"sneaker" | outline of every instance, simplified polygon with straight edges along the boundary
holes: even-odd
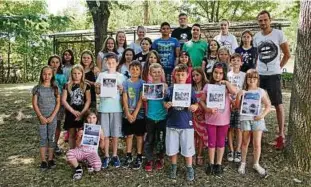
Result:
[[[284,145],[283,138],[284,137],[280,136],[276,139],[276,143],[275,148],[278,150],[280,150],[284,148]]]
[[[217,175],[221,175],[223,172],[221,165],[217,164],[215,165],[214,166],[214,174]]]
[[[175,165],[172,164],[170,168],[169,177],[171,179],[176,179],[177,173],[177,165],[173,164]]]
[[[142,157],[136,157],[136,159],[133,165],[133,169],[136,170],[140,169],[142,164]]]
[[[60,155],[62,154],[62,149],[58,147],[60,146],[56,145],[55,150],[54,148],[54,153],[59,156]]]
[[[120,161],[118,156],[114,156],[113,158],[112,156],[112,161],[113,165],[115,168],[119,168],[120,166]]]
[[[122,165],[123,168],[128,168],[133,161],[133,157],[131,156],[126,156],[125,160]]]
[[[241,162],[241,152],[235,152],[234,158],[234,162],[238,163]]]
[[[151,172],[153,168],[153,161],[151,160],[152,161],[147,161],[146,165],[145,166],[145,171],[147,172]]]
[[[83,169],[81,167],[77,169],[76,168],[74,175],[73,176],[73,180],[80,180],[82,177],[83,173]]]
[[[108,168],[110,160],[110,158],[109,157],[105,157],[102,161],[102,169],[104,169]]]
[[[49,160],[48,162],[48,166],[51,170],[52,169],[56,168],[56,164],[54,160]]]
[[[87,167],[88,173],[93,173],[94,172],[94,168],[92,166],[88,165]]]
[[[266,170],[263,168],[258,164],[254,164],[253,167],[253,169],[257,171],[261,176],[265,176],[266,174]]]
[[[157,159],[156,162],[156,169],[159,170],[163,169],[164,165],[164,159],[163,158],[161,159]]]
[[[245,171],[246,163],[241,163],[241,164],[238,169],[238,173],[244,175],[245,173]]]
[[[187,177],[186,177],[188,181],[193,181],[194,179],[194,171],[193,167],[187,167],[187,174],[186,172]]]
[[[207,175],[213,175],[214,173],[214,164],[207,164],[206,168],[205,166],[205,171]]]
[[[43,171],[47,170],[48,168],[48,163],[46,161],[42,161],[40,166],[40,170]]]
[[[232,151],[229,151],[227,155],[227,159],[230,163],[231,162],[234,160],[234,155]]]

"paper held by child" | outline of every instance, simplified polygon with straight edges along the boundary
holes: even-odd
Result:
[[[101,127],[100,125],[92,124],[85,123],[84,126],[83,134],[82,139],[82,144],[80,145],[86,146],[95,151],[99,150],[98,149],[100,137],[100,133]]]
[[[189,107],[191,104],[191,84],[174,84],[173,93],[172,106],[175,107]]]
[[[225,103],[226,89],[225,85],[208,84],[208,87],[206,104],[208,108],[216,108],[220,110],[224,110],[225,108]]]
[[[164,95],[164,85],[163,83],[160,83],[156,84],[143,84],[143,96],[144,96],[149,100],[159,100],[163,99]]]
[[[257,92],[246,91],[243,96],[242,99],[241,109],[240,113],[241,115],[250,116],[258,116],[260,112],[261,104],[261,97],[259,93]]]
[[[116,78],[117,78],[115,74],[106,74],[100,82],[101,82],[101,88],[100,97],[109,97],[113,98],[116,97],[117,93],[117,82]]]

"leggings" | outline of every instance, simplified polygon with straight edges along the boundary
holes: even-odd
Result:
[[[225,138],[226,138],[229,126],[229,125],[220,126],[216,125],[207,124],[208,140],[208,147],[211,148],[221,148],[225,147]]]

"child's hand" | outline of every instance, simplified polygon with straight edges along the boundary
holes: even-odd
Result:
[[[71,113],[76,117],[80,117],[81,113],[79,111],[73,110]]]
[[[166,102],[164,106],[167,110],[168,109],[172,107],[172,102],[168,102],[167,103]]]
[[[47,118],[47,123],[51,123],[55,117],[56,116],[51,116]]]
[[[127,116],[126,117],[129,122],[132,123],[135,121],[133,116],[129,113],[125,115]]]
[[[121,94],[122,92],[123,94],[123,86],[121,85],[117,85],[117,87]]]
[[[194,112],[198,109],[198,105],[190,105],[189,110],[192,112]]]
[[[146,102],[147,100],[148,99],[144,96],[142,96],[142,101]]]
[[[100,88],[101,84],[97,82],[97,83],[94,84],[96,88]]]
[[[218,108],[207,108],[206,111],[207,113],[216,114],[218,112]]]
[[[48,123],[47,119],[43,116],[41,115],[39,118],[41,125],[46,125]]]
[[[226,85],[228,81],[224,80],[222,80],[218,82],[221,83],[219,84]]]
[[[264,118],[262,115],[257,115],[259,116],[255,116],[254,119],[256,121],[258,121]]]
[[[79,117],[77,117],[76,116],[75,121],[80,121],[81,119],[80,115]]]

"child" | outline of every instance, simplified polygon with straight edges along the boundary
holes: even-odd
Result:
[[[194,130],[192,124],[192,116],[191,112],[195,112],[198,107],[197,101],[194,90],[192,88],[191,95],[191,104],[189,108],[177,107],[172,107],[173,86],[168,88],[168,89],[164,99],[164,104],[166,109],[168,109],[166,136],[165,143],[166,141],[166,154],[171,157],[171,161],[170,176],[171,179],[176,179],[177,165],[177,155],[179,151],[179,147],[181,147],[181,153],[185,158],[187,170],[187,181],[194,181],[194,171],[192,165],[192,157],[195,153],[194,140]],[[175,76],[176,84],[185,84],[188,77],[188,67],[183,64],[179,64],[174,69],[176,73]]]
[[[252,69],[246,73],[246,77],[245,90],[256,93],[260,95],[261,101],[264,105],[265,110],[261,110],[259,115],[254,117],[241,115],[240,119],[241,121],[241,128],[243,136],[242,151],[242,159],[241,164],[238,170],[239,174],[245,174],[246,160],[247,153],[250,140],[250,131],[252,132],[253,138],[253,153],[254,157],[253,162],[253,167],[261,176],[265,176],[267,171],[259,165],[259,161],[261,153],[261,145],[262,133],[266,130],[264,118],[270,111],[271,105],[269,98],[267,94],[263,89],[259,88],[259,75],[257,71]],[[245,92],[244,90],[240,90],[237,96],[236,102],[236,106],[240,106],[241,101],[241,97]]]
[[[55,81],[56,84],[58,88],[59,95],[61,96],[63,88],[67,81],[67,80],[61,68],[61,60],[59,56],[55,55],[52,55],[48,60],[48,65],[52,67],[54,71]],[[62,151],[59,147],[58,145],[58,141],[60,136],[61,130],[61,121],[63,120],[65,111],[64,112],[64,107],[61,105],[57,115],[57,125],[55,133],[55,138],[56,146],[54,150],[56,154],[60,155]]]
[[[73,51],[69,49],[68,49],[64,51],[62,55],[62,62],[63,68],[62,66],[63,73],[66,77],[66,80],[69,81],[71,69],[73,67],[74,63],[74,58]]]
[[[107,54],[112,52],[118,55],[117,49],[116,46],[117,46],[115,41],[114,38],[110,37],[107,37],[100,52],[98,54],[97,59],[97,63],[96,61],[97,66],[101,72],[107,71],[106,59],[105,57]]]
[[[188,69],[188,77],[186,81],[187,84],[191,84],[191,79],[192,65],[190,57],[188,53],[189,52],[183,51],[180,53],[179,60],[178,64],[183,64],[187,65]],[[172,74],[173,76],[173,82],[175,82],[174,77],[175,73],[174,70]]]
[[[166,125],[166,120],[167,112],[163,104],[163,99],[157,100],[148,100],[143,96],[142,98],[144,102],[147,102],[146,113],[146,124],[147,136],[146,136],[144,149],[147,162],[145,166],[145,171],[150,172],[152,171],[154,162],[153,159],[153,151],[154,147],[156,148],[157,158],[155,163],[157,171],[158,170],[162,169],[164,166],[165,143]],[[164,84],[164,88],[166,91],[167,86],[162,80],[163,71],[163,67],[158,63],[154,63],[150,65],[150,75],[152,78],[152,82],[148,82],[153,84],[162,83]]]
[[[120,62],[117,67],[117,71],[123,74],[127,79],[131,77],[130,71],[129,70],[129,66],[132,61],[133,61],[134,57],[135,54],[133,49],[129,48],[127,48],[122,55]]]
[[[100,71],[95,65],[93,55],[91,51],[87,50],[84,50],[81,55],[80,64],[83,66],[85,74],[85,82],[89,84],[91,89],[90,88],[91,98],[91,102],[90,107],[95,110],[96,110],[96,101],[95,84],[96,78]]]
[[[73,66],[71,73],[71,78],[69,82],[65,86],[62,97],[62,102],[66,110],[66,114],[65,118],[64,129],[69,130],[69,143],[70,149],[74,149],[76,146],[76,134],[79,129],[83,127],[83,120],[82,118],[84,114],[88,109],[90,105],[91,99],[90,91],[90,87],[85,81],[85,77],[83,68],[79,63]]]
[[[247,30],[246,30],[242,32],[241,39],[241,43],[239,47],[235,49],[235,52],[241,54],[241,55],[243,58],[243,62],[241,67],[241,71],[243,72],[247,72],[248,69],[256,69],[257,65],[256,61],[257,57],[257,48],[253,47],[252,40],[253,35],[252,35],[251,31]]]
[[[55,162],[53,159],[54,150],[56,142],[54,138],[55,134],[55,131],[57,123],[57,118],[56,116],[60,106],[60,98],[57,85],[54,84],[54,80],[55,78],[53,74],[53,70],[50,66],[46,66],[41,69],[39,84],[34,87],[32,91],[32,105],[35,112],[39,120],[40,124],[40,149],[41,163],[40,168],[42,172],[49,168],[55,168],[56,166]],[[46,160],[46,153],[48,147],[48,163]]]
[[[132,48],[135,52],[136,55],[141,52],[143,51],[142,46],[142,41],[144,38],[146,34],[146,28],[145,30],[144,26],[138,26],[137,29],[137,34],[138,38],[129,45],[129,48]]]
[[[227,160],[231,162],[233,161],[236,162],[240,162],[241,160],[241,154],[242,134],[240,128],[240,124],[238,106],[235,106],[235,95],[231,95],[232,105],[230,122],[230,126],[228,135],[229,151],[227,156]],[[237,53],[233,53],[231,57],[231,61],[232,69],[228,74],[228,79],[231,84],[236,87],[237,91],[241,90],[243,88],[245,77],[245,73],[239,70],[242,64],[242,57],[241,55]],[[236,150],[234,151],[233,141],[234,137],[234,135],[237,139]]]
[[[123,133],[126,137],[126,157],[124,162],[123,167],[128,168],[133,161],[132,154],[133,135],[135,135],[137,142],[137,155],[136,160],[133,165],[133,169],[140,169],[142,162],[142,158],[143,136],[146,130],[144,116],[144,111],[142,107],[141,93],[143,88],[144,81],[139,78],[141,74],[141,69],[142,69],[141,65],[139,61],[133,61],[129,66],[131,77],[122,84],[124,89],[123,94],[123,104],[124,112],[123,127]]]
[[[198,165],[203,165],[204,160],[202,154],[203,146],[208,146],[208,141],[207,143],[208,138],[207,133],[205,122],[205,113],[202,107],[200,105],[198,109],[193,115],[193,118],[195,134],[195,146],[197,149],[197,151],[195,163]],[[203,90],[204,87],[208,82],[202,69],[200,68],[196,68],[192,70],[192,77],[193,81],[192,82],[192,86],[194,89],[196,94],[196,98],[199,100],[204,93]]]
[[[219,43],[215,40],[214,39],[209,42],[207,56],[203,58],[202,67],[206,75],[208,81],[209,80],[210,80],[212,72],[213,65],[216,63],[217,59],[217,52],[220,47]]]
[[[148,53],[146,62],[143,67],[142,78],[145,81],[149,83],[150,82],[152,82],[152,78],[149,73],[150,73],[149,68],[151,64],[156,63],[160,64],[163,68],[163,66],[160,61],[160,58],[157,52],[158,51],[152,50]],[[165,74],[163,70],[161,81],[166,82],[165,79]]]
[[[116,33],[116,37],[115,39],[116,43],[117,51],[119,55],[119,57],[122,56],[122,55],[124,51],[127,47],[126,34],[124,31],[119,31]],[[134,54],[135,56],[135,53]]]
[[[230,58],[230,54],[229,49],[223,46],[221,47],[220,47],[217,53],[218,53],[218,62],[220,62],[224,63],[227,67],[227,72],[225,73],[228,73],[231,69]]]
[[[81,161],[79,162],[86,160],[88,164],[88,170],[90,173],[94,171],[98,172],[101,168],[101,161],[97,151],[94,150],[86,146],[81,145],[82,138],[81,137],[78,144],[77,142],[77,146],[75,149],[71,149],[66,153],[66,157],[67,161],[75,170],[73,177],[74,180],[79,180],[81,179],[83,174],[83,170],[81,166],[80,166],[78,162]],[[88,110],[85,114],[86,122],[92,124],[97,124],[97,118],[95,113]],[[103,140],[104,137],[102,131],[100,131],[100,144]]]
[[[135,59],[139,61],[142,65],[143,67],[146,62],[148,54],[151,48],[152,42],[150,38],[146,37],[142,39],[140,44],[141,46],[142,51],[135,55]]]
[[[211,80],[209,84],[205,85],[204,90],[203,88],[204,93],[202,96],[200,101],[206,113],[205,116],[205,121],[207,125],[208,139],[208,144],[209,164],[206,169],[207,173],[219,175],[223,172],[221,167],[224,151],[225,143],[225,139],[229,127],[230,119],[230,98],[229,94],[235,94],[236,92],[235,88],[227,80],[227,68],[226,64],[218,62],[214,64],[212,71],[212,76]],[[216,108],[208,108],[206,105],[206,97],[210,84],[218,84],[222,84],[226,86],[225,101],[225,106],[224,110],[220,110]],[[215,157],[216,153],[215,148],[217,151],[216,165],[215,162]]]
[[[169,23],[165,22],[163,22],[160,27],[160,31],[162,35],[161,38],[157,39],[153,42],[152,47],[154,49],[158,52],[160,56],[160,60],[164,67],[165,77],[166,75],[166,80],[169,86],[171,83],[171,75],[175,65],[178,61],[178,58],[180,49],[180,44],[176,38],[174,38],[170,37],[171,30],[170,25]]]
[[[108,53],[106,56],[107,61],[107,65],[108,71],[100,73],[97,78],[95,88],[97,94],[100,94],[100,89],[101,81],[106,77],[110,75],[115,75],[116,77],[117,89],[118,87],[117,95],[114,97],[108,98],[110,97],[100,97],[100,102],[98,110],[100,113],[100,123],[103,130],[104,128],[105,144],[105,157],[102,162],[102,168],[107,168],[110,162],[109,151],[109,137],[112,137],[112,149],[113,151],[112,156],[112,160],[113,166],[117,168],[120,167],[120,161],[117,155],[118,142],[118,138],[122,136],[122,109],[120,93],[122,95],[123,87],[122,85],[126,78],[120,73],[116,71],[118,64],[118,56],[114,53]]]

